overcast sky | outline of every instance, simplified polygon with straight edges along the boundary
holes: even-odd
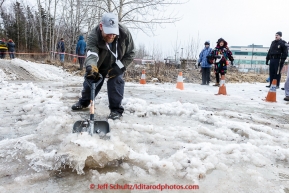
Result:
[[[155,32],[157,36],[149,37],[141,32],[133,32],[133,34],[136,45],[143,44],[149,49],[154,45],[158,45],[163,51],[164,55],[173,55],[173,46],[178,35],[178,38],[182,45],[181,47],[185,48],[189,37],[197,38],[199,32],[200,43],[202,48],[206,40],[211,40],[211,47],[215,46],[217,39],[221,37],[227,41],[229,46],[234,46],[239,45],[246,46],[253,43],[259,45],[270,46],[271,41],[273,41],[276,31],[282,31],[284,40],[289,41],[289,0],[189,0],[188,3],[174,7],[175,11],[179,11],[179,15],[183,18],[174,24],[167,24],[165,29],[158,28]]]

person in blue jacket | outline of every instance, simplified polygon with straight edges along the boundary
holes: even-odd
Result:
[[[9,39],[7,44],[9,56],[10,56],[10,59],[14,59],[15,57],[14,52],[15,54],[15,44],[12,39]]]
[[[198,65],[199,66],[201,66],[202,77],[202,81],[201,85],[209,85],[210,79],[211,64],[207,62],[207,57],[212,51],[212,49],[210,47],[210,41],[207,41],[204,43],[205,47],[201,52],[199,56]]]
[[[79,38],[76,48],[76,55],[78,55],[78,59],[80,66],[79,70],[82,70],[83,68],[84,61],[85,59],[86,43],[84,40],[83,36],[81,35],[80,34]]]

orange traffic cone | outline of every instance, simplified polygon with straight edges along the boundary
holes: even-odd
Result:
[[[183,80],[182,73],[183,72],[179,72],[179,75],[178,76],[176,88],[181,89],[179,90],[184,90]]]
[[[141,74],[140,84],[146,84],[146,81],[145,70],[142,70],[142,76]]]
[[[76,63],[77,62],[77,58],[75,56],[73,59],[73,63]]]
[[[221,78],[219,90],[218,95],[222,95],[220,94],[224,95],[227,95],[225,83],[225,75],[222,75]]]
[[[268,102],[277,102],[276,99],[276,89],[277,79],[273,79],[270,89],[267,95],[266,100]]]

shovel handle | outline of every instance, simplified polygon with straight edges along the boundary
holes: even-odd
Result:
[[[102,75],[100,73],[99,75],[99,79],[95,84],[94,82],[90,83],[86,78],[85,76],[85,80],[87,84],[88,84],[91,89],[91,93],[90,108],[90,119],[89,123],[90,127],[90,131],[89,132],[91,136],[93,135],[94,131],[94,113],[95,97],[95,91],[96,87],[100,84],[103,79]]]
[[[91,102],[90,109],[90,120],[92,120],[93,122],[94,118],[94,109],[95,99],[95,95],[96,83],[92,83],[91,92],[91,99],[90,104]]]
[[[102,75],[100,73],[99,75],[99,80],[96,82],[94,83],[93,81],[92,83],[86,79],[86,76],[85,79],[86,83],[87,83],[91,90],[91,94],[90,107],[90,120],[94,120],[94,113],[95,97],[95,91],[96,87],[100,84],[103,79]]]

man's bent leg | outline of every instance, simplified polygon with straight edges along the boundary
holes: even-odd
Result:
[[[121,105],[124,93],[124,86],[125,84],[123,79],[123,75],[120,75],[113,78],[110,78],[107,82],[107,88],[109,103],[109,107],[112,112],[117,112],[120,114],[122,114],[124,110],[124,109]]]
[[[89,81],[89,83],[93,82],[91,80],[87,80],[85,81],[84,81],[83,85],[83,89],[81,95],[82,95],[78,102],[78,106],[79,105],[83,107],[79,109],[81,109],[86,107],[89,106],[91,98],[91,89],[87,81]],[[103,84],[104,80],[105,79],[103,79],[100,84],[96,87],[95,93],[95,97],[98,94]],[[72,107],[72,109],[76,110],[76,109]],[[76,105],[75,103],[74,107]]]

